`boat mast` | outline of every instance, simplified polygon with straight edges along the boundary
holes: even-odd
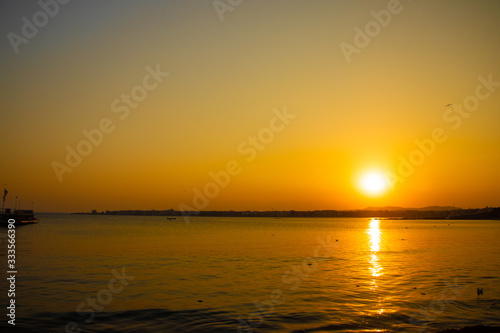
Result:
[[[2,203],[2,209],[1,213],[4,214],[4,208],[5,198],[8,192],[5,188],[6,183],[5,185],[4,183],[4,191]]]

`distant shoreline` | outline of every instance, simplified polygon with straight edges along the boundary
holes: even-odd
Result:
[[[120,215],[143,216],[172,216],[176,217],[189,216],[235,217],[272,217],[276,218],[289,217],[354,217],[379,218],[387,220],[436,219],[460,220],[469,219],[500,219],[500,207],[485,207],[487,208],[475,209],[433,210],[415,210],[411,209],[399,210],[353,210],[349,211],[327,210],[300,211],[291,210],[287,211],[180,211],[171,209],[169,210],[130,210],[108,211],[96,212],[98,211],[73,213],[71,214],[90,215]]]

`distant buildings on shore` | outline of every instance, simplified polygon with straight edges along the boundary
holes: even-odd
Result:
[[[400,209],[402,210],[386,210],[382,209],[374,210],[329,210],[297,211],[293,210],[285,211],[195,211],[179,211],[171,209],[167,210],[133,210],[105,211],[99,212],[94,210],[90,213],[75,213],[78,214],[101,215],[124,215],[147,216],[210,216],[233,217],[368,217],[375,217],[389,219],[500,219],[500,207],[487,207],[480,209],[468,209],[430,210]]]

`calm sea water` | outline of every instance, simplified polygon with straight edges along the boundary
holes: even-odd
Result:
[[[192,217],[189,224],[180,219],[169,221],[164,217],[92,216],[60,214],[40,214],[40,224],[17,228],[16,331],[51,332],[151,332],[420,332],[482,324],[492,326],[500,326],[500,221],[451,221],[312,218],[238,218]],[[6,238],[1,237],[0,270],[7,272]],[[2,279],[2,309],[6,313],[8,284]],[[0,329],[10,327],[4,314]],[[477,296],[477,287],[483,288],[484,294]]]

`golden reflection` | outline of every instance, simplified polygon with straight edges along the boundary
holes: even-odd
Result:
[[[367,231],[369,238],[371,252],[378,252],[380,249],[380,240],[381,232],[379,226],[380,221],[376,219],[371,219],[369,228]]]
[[[373,219],[370,221],[370,225],[366,232],[367,232],[369,238],[369,242],[371,253],[369,261],[371,265],[370,270],[373,277],[376,277],[382,275],[381,271],[383,269],[379,263],[379,259],[377,253],[380,249],[381,236],[380,225],[379,227],[380,221],[377,219]]]
[[[382,235],[380,227],[380,220],[376,219],[372,219],[369,224],[369,226],[366,230],[366,234],[368,235],[368,242],[370,249],[370,253],[368,258],[368,262],[370,263],[369,269],[371,273],[372,278],[371,285],[371,290],[373,293],[374,300],[376,303],[375,307],[372,311],[380,315],[387,311],[387,309],[384,309],[384,301],[385,297],[381,295],[380,291],[378,289],[378,277],[384,274],[382,273],[383,267],[381,266],[378,254],[380,250]]]

